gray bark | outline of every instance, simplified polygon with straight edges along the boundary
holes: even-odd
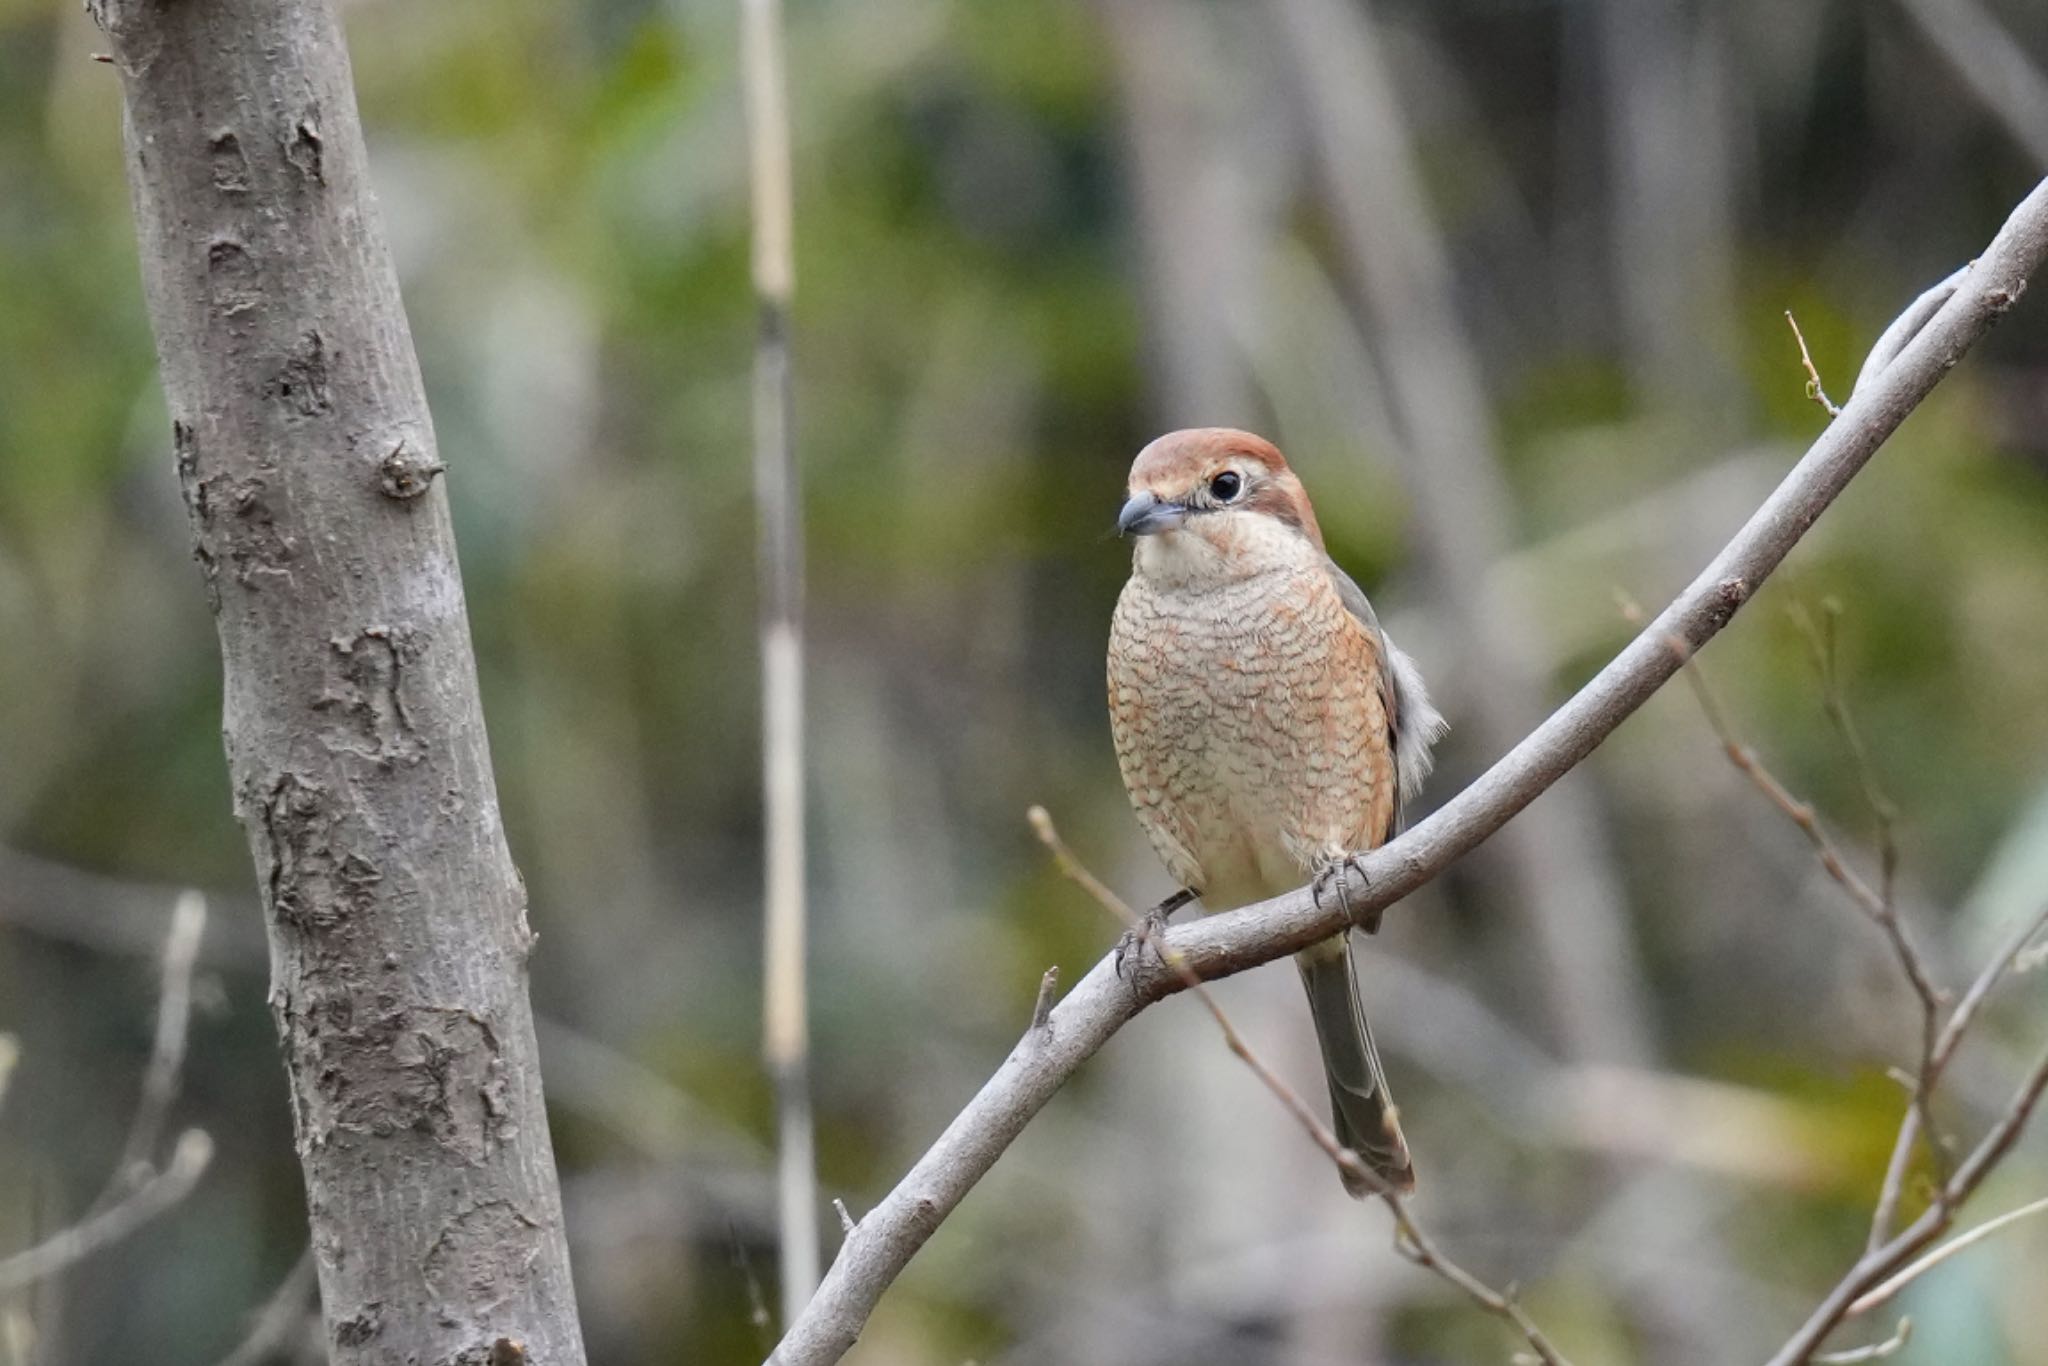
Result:
[[[225,658],[224,731],[236,810],[249,838],[269,928],[272,1003],[286,1065],[333,1362],[470,1366],[521,1359],[574,1366],[583,1362],[526,984],[525,895],[501,828],[440,465],[413,348],[370,188],[346,50],[330,0],[96,0],[123,83],[129,176],[180,481]]]

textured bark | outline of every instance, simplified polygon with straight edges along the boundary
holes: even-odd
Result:
[[[236,809],[249,837],[270,932],[273,1010],[285,1059],[333,1362],[452,1366],[521,1359],[574,1366],[583,1361],[527,994],[525,895],[502,832],[435,440],[397,287],[371,193],[346,52],[331,0],[99,0],[93,12],[110,35],[125,94],[129,178],[181,485],[225,658],[224,731]]]

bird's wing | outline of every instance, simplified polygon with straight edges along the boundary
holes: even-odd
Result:
[[[1379,681],[1396,769],[1396,799],[1392,833],[1400,830],[1402,801],[1414,795],[1433,766],[1432,749],[1449,725],[1431,702],[1419,670],[1413,659],[1388,639],[1363,591],[1340,566],[1325,554],[1324,563],[1344,607],[1368,632],[1383,661]]]

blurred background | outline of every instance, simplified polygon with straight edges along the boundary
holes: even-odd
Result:
[[[1424,811],[1468,781],[1627,638],[1618,594],[1656,607],[1694,574],[1823,426],[1783,313],[1795,311],[1837,401],[1887,319],[1978,250],[2048,165],[2048,10],[2024,0],[1379,0],[790,0],[798,207],[797,415],[808,512],[814,1031],[822,1192],[861,1212],[882,1195],[1015,1042],[1046,965],[1078,979],[1117,928],[1050,868],[1022,813],[1042,801],[1080,854],[1134,902],[1169,891],[1126,809],[1104,721],[1101,655],[1128,548],[1107,537],[1130,457],[1162,429],[1225,422],[1273,436],[1312,489],[1330,544],[1425,670],[1454,727]],[[758,1061],[758,723],[748,399],[753,325],[734,5],[633,0],[357,0],[346,8],[372,162],[449,471],[498,778],[539,935],[532,985],[592,1361],[752,1363],[772,1339],[753,1305],[775,1302],[769,1094]],[[0,0],[0,1027],[20,1048],[0,1117],[0,1254],[79,1217],[121,1153],[155,1025],[158,957],[180,887],[210,895],[178,1126],[208,1129],[219,1154],[192,1196],[143,1232],[5,1305],[0,1361],[209,1363],[227,1356],[304,1249],[303,1202],[270,1020],[260,917],[219,747],[219,657],[177,493],[121,174],[118,86],[78,5]],[[1449,1252],[1526,1303],[1578,1363],[1752,1361],[1781,1341],[1860,1250],[1918,1028],[1893,962],[1790,825],[1725,762],[1692,697],[1671,688],[1493,844],[1391,914],[1361,966],[1422,1178],[1417,1211]],[[1391,1250],[1384,1211],[1359,1205],[1188,1001],[1143,1016],[1061,1095],[909,1268],[851,1359],[895,1365],[1504,1361],[1513,1339]],[[1840,682],[1898,818],[1901,902],[1951,986],[2048,895],[2048,299],[2029,298],[1924,406],[1704,660],[1735,726],[1871,870],[1875,827],[1793,614],[1839,604]],[[1899,1301],[1917,1328],[1901,1362],[2048,1361],[2048,1220],[1949,1262]],[[2041,972],[2018,978],[1954,1068],[1941,1115],[1969,1138],[1997,1111],[2048,1017]],[[1241,1029],[1309,1097],[1322,1090],[1294,972],[1276,966],[1220,988]],[[1973,1207],[1971,1223],[2048,1189],[2048,1134],[2031,1134]]]

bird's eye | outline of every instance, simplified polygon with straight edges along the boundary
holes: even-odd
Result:
[[[1209,485],[1210,494],[1219,502],[1227,503],[1235,499],[1241,491],[1242,479],[1238,473],[1226,470],[1213,477]]]

